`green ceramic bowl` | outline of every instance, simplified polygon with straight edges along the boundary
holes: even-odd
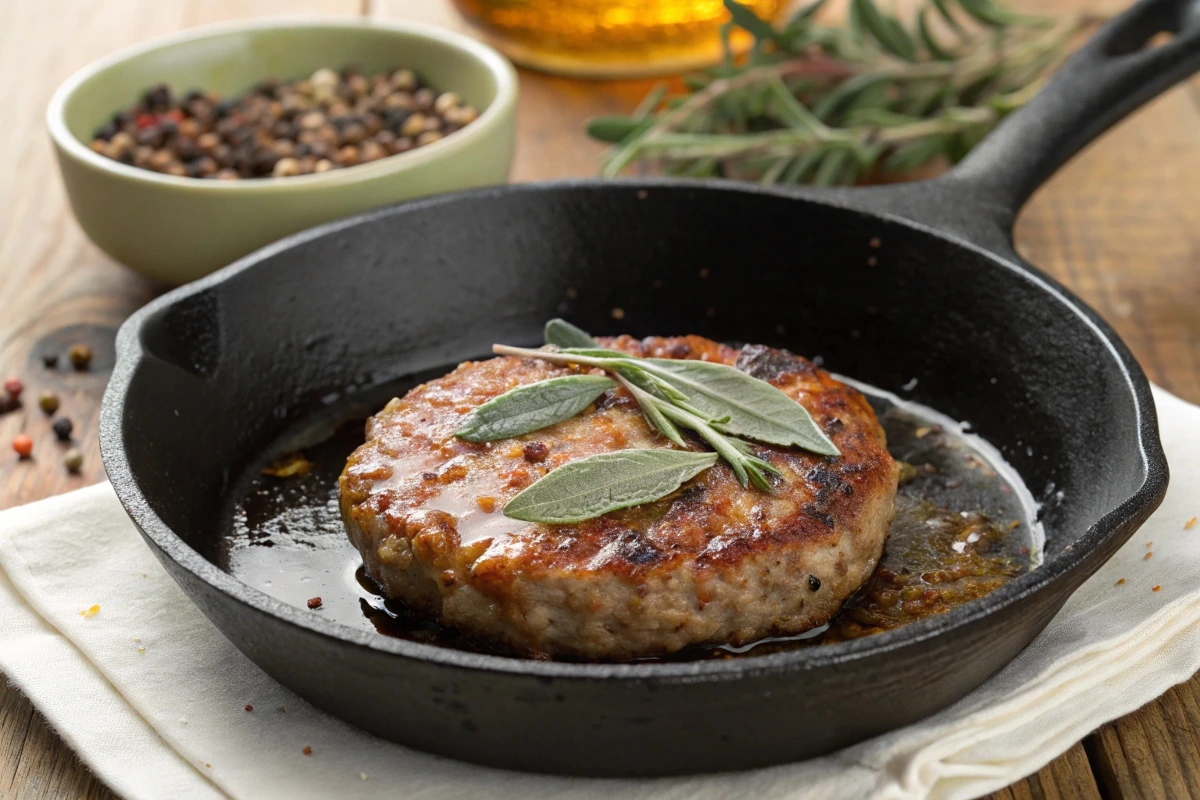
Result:
[[[71,204],[82,229],[111,257],[156,280],[176,285],[203,276],[284,235],[379,206],[440,192],[504,183],[511,167],[515,137],[516,75],[509,62],[489,47],[453,32],[411,24],[321,18],[271,20],[196,28],[120,51],[73,74],[53,95],[47,111],[47,121]],[[176,93],[199,87],[232,98],[266,77],[290,79],[309,75],[320,67],[340,68],[353,63],[369,74],[402,67],[412,68],[437,89],[454,91],[482,112],[477,120],[443,139],[410,152],[355,167],[314,175],[235,181],[217,181],[168,176],[126,165],[95,154],[86,145],[95,130],[116,112],[133,104],[150,85],[165,81]]]

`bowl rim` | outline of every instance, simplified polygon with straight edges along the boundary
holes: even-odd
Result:
[[[793,673],[840,667],[903,649],[985,621],[1085,572],[1085,579],[1112,554],[1100,556],[1129,524],[1139,525],[1160,503],[1166,491],[1169,472],[1158,431],[1157,414],[1148,379],[1115,331],[1078,297],[1036,267],[1016,257],[999,255],[952,233],[887,212],[865,210],[830,194],[802,194],[785,188],[711,180],[664,178],[583,178],[508,185],[444,194],[382,208],[304,230],[264,247],[207,276],[161,296],[139,309],[119,328],[116,344],[117,360],[104,395],[99,422],[100,448],[106,471],[121,504],[158,556],[229,600],[309,634],[392,658],[407,659],[437,667],[563,680],[680,682],[740,680],[752,674]],[[217,566],[191,547],[151,508],[125,453],[124,415],[129,389],[145,355],[140,338],[145,325],[167,308],[187,298],[206,292],[284,251],[347,228],[392,215],[424,211],[467,198],[503,198],[518,193],[542,193],[564,190],[619,191],[674,190],[771,196],[795,202],[844,208],[914,230],[980,256],[994,269],[1014,273],[1054,298],[1064,314],[1075,316],[1103,344],[1125,378],[1125,387],[1134,405],[1136,438],[1143,470],[1141,484],[1088,526],[1070,547],[984,597],[944,612],[883,633],[817,648],[804,648],[748,658],[665,662],[584,662],[548,661],[466,651],[385,636],[315,616],[258,590]],[[1073,585],[1054,610],[1076,589]]]
[[[494,48],[461,33],[421,22],[326,15],[292,15],[201,25],[129,45],[93,61],[72,74],[55,90],[46,108],[45,122],[57,150],[89,167],[135,181],[213,192],[275,192],[291,187],[353,183],[399,171],[455,154],[476,140],[498,130],[515,107],[518,93],[518,79],[515,67]],[[491,74],[496,83],[496,95],[475,121],[436,142],[372,162],[317,174],[222,181],[167,175],[115,161],[93,151],[69,130],[65,117],[65,106],[84,82],[96,75],[138,56],[199,39],[217,38],[243,32],[290,28],[363,28],[408,34],[450,46]]]

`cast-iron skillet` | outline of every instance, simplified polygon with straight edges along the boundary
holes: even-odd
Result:
[[[748,768],[822,754],[921,718],[952,703],[997,671],[1037,635],[1075,589],[1119,548],[1161,501],[1168,478],[1148,382],[1125,346],[1096,313],[1014,253],[1009,236],[1015,213],[1041,181],[1115,121],[1200,66],[1200,18],[1192,2],[1150,0],[1112,21],[1075,56],[1032,104],[1010,118],[955,171],[932,181],[884,188],[796,192],[725,183],[572,181],[496,188],[393,207],[293,236],[149,304],[124,325],[101,419],[101,442],[108,474],[128,512],[174,578],[226,636],[268,673],[322,709],[396,742],[471,761],[525,770],[598,775],[653,775]],[[269,441],[327,394],[480,356],[495,342],[538,343],[544,320],[561,314],[597,334],[701,334],[718,340],[762,342],[822,356],[832,370],[905,395],[963,420],[1001,449],[1042,501],[1047,540],[1045,564],[984,599],[898,630],[836,645],[733,660],[618,664],[555,663],[473,654],[352,630],[253,590],[198,554],[220,529],[230,482]],[[1162,29],[1178,35],[1153,50],[1142,46]]]

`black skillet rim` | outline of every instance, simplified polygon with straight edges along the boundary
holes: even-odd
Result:
[[[129,317],[118,332],[116,343],[117,360],[102,402],[99,431],[101,455],[109,478],[123,507],[142,532],[167,556],[198,579],[251,609],[339,642],[446,667],[561,679],[726,680],[753,674],[807,670],[843,664],[914,644],[966,625],[1035,594],[1076,569],[1127,522],[1158,503],[1167,486],[1168,469],[1158,432],[1157,417],[1148,379],[1118,335],[1084,302],[1036,267],[1005,258],[938,229],[894,215],[862,210],[847,202],[853,196],[819,197],[778,188],[711,180],[661,179],[576,179],[494,187],[443,195],[384,208],[312,228],[277,241],[206,277],[158,297]],[[394,214],[397,208],[416,209],[435,207],[465,197],[480,198],[565,189],[615,191],[670,189],[757,194],[837,206],[913,228],[971,250],[1039,285],[1084,320],[1117,358],[1135,401],[1138,417],[1138,438],[1146,475],[1139,489],[1087,529],[1069,550],[988,595],[947,612],[893,630],[845,642],[746,658],[669,662],[589,663],[545,661],[469,652],[395,638],[329,621],[273,598],[224,571],[189,546],[154,513],[140,489],[125,456],[122,429],[124,402],[133,376],[143,357],[140,335],[147,320],[178,301],[204,291],[293,246],[366,221]]]

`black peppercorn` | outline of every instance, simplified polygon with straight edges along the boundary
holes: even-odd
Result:
[[[68,417],[61,417],[52,422],[52,428],[55,435],[60,441],[70,441],[73,428],[73,423]]]
[[[160,83],[148,90],[143,97],[143,107],[148,111],[159,111],[166,110],[171,104],[171,98],[169,88],[164,84]]]
[[[821,588],[821,583],[820,579],[813,575],[808,576],[808,584],[811,591],[817,591]]]
[[[48,369],[52,369],[57,366],[59,358],[56,353],[46,353],[42,355],[43,365]]]

